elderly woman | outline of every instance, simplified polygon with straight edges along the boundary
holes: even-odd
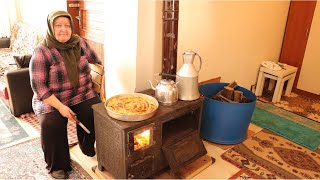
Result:
[[[94,147],[95,139],[94,123],[92,105],[101,102],[100,99],[94,91],[92,85],[89,63],[101,63],[96,54],[83,39],[73,33],[73,23],[70,14],[64,11],[54,11],[48,15],[47,20],[48,30],[45,38],[35,50],[30,63],[30,76],[31,86],[34,93],[32,102],[33,110],[40,120],[41,128],[41,142],[47,168],[52,177],[60,179],[68,178],[67,172],[71,171],[69,147],[67,136],[67,126],[68,120],[73,121],[81,121],[91,133],[87,133],[77,124],[77,135],[80,148],[84,154],[91,157],[95,155],[95,151]]]

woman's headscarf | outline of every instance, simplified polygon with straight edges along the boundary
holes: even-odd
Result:
[[[71,15],[67,12],[63,11],[55,11],[51,13],[50,13],[47,18],[47,22],[48,28],[46,36],[42,43],[43,44],[48,47],[52,47],[58,49],[58,50],[62,56],[66,67],[68,77],[74,87],[78,87],[79,85],[79,78],[78,65],[79,63],[81,50],[80,45],[80,40],[79,36],[73,33],[74,32],[74,28],[72,19]],[[70,23],[72,31],[71,37],[68,41],[64,43],[60,42],[55,38],[54,33],[53,24],[54,26],[54,20],[59,17],[67,17],[70,21]]]

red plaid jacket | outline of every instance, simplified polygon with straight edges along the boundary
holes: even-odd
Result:
[[[34,93],[32,101],[32,106],[35,114],[42,114],[51,112],[57,110],[50,105],[43,102],[42,100],[47,98],[54,94],[61,102],[69,107],[89,99],[95,96],[95,92],[92,88],[92,84],[90,72],[90,68],[89,63],[101,63],[96,54],[83,39],[80,39],[81,51],[81,55],[79,65],[79,81],[80,85],[78,88],[74,88],[68,78],[67,73],[63,59],[59,52],[56,48],[49,48],[43,45],[39,45],[35,50],[29,65],[30,79],[32,89]]]

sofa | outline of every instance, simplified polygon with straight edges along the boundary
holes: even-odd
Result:
[[[10,38],[0,38],[0,97],[10,111],[14,116],[19,116],[22,114],[32,112],[32,99],[33,93],[30,84],[29,70],[28,66],[21,66],[18,60],[25,56],[31,56],[34,49],[37,45],[43,39],[44,35],[37,29],[25,23],[19,22],[14,24],[11,30],[11,34]]]

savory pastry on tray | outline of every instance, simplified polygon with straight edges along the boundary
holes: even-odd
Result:
[[[131,94],[122,94],[114,96],[108,99],[105,105],[109,115],[114,118],[121,120],[129,120],[131,121],[144,119],[145,117],[149,118],[150,115],[150,118],[158,107],[158,103],[156,99],[151,96],[144,94],[137,93],[133,93]]]

